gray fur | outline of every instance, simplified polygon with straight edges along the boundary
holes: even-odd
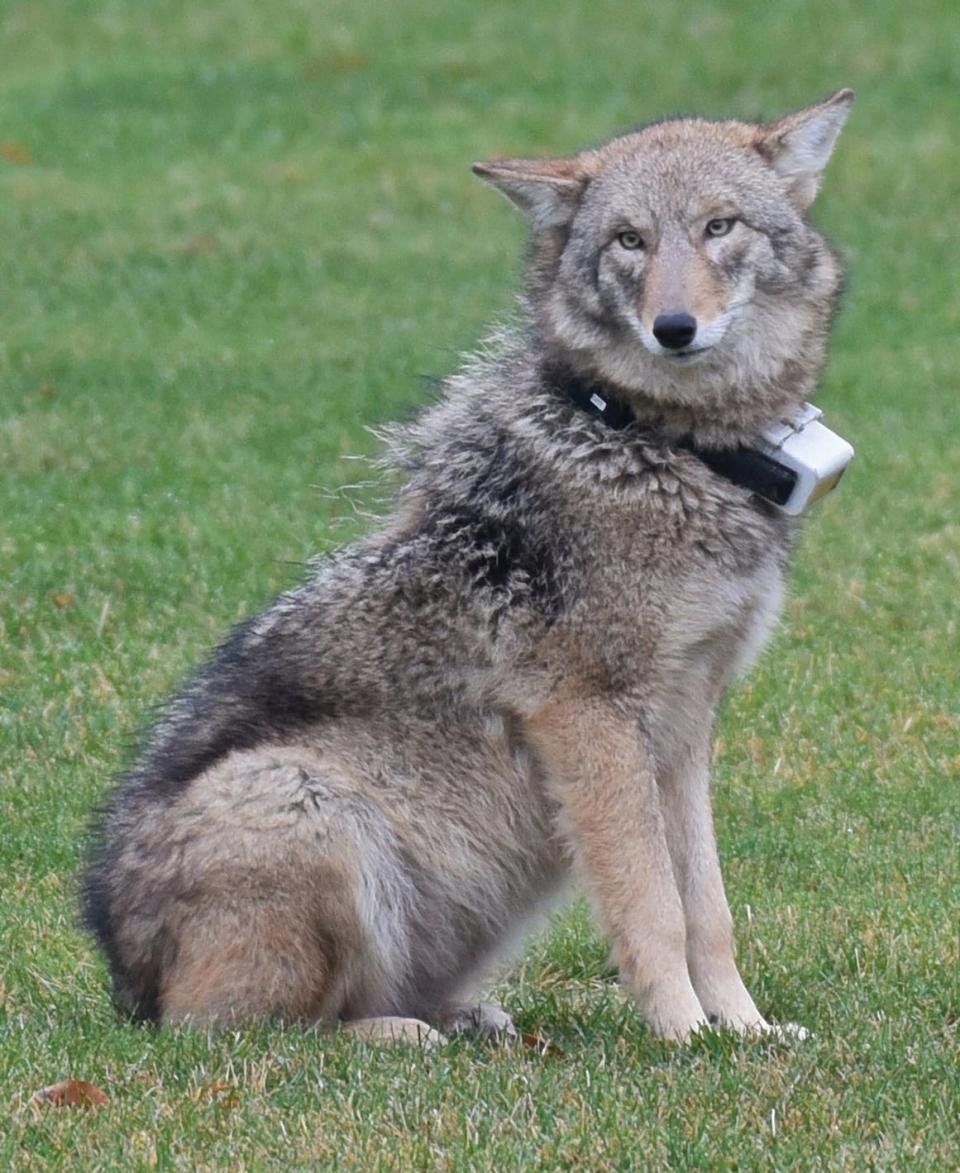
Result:
[[[278,1017],[339,1021],[405,1015],[436,1023],[467,1022],[492,961],[579,868],[640,1008],[662,1034],[682,1038],[711,1016],[744,1030],[765,1026],[737,975],[709,814],[709,730],[720,693],[762,645],[776,616],[795,525],[674,443],[684,434],[713,445],[750,442],[759,427],[797,406],[815,384],[840,275],[835,258],[806,220],[803,199],[816,181],[782,166],[783,139],[825,164],[824,140],[850,101],[840,96],[768,127],[686,120],[653,126],[568,160],[495,163],[477,169],[532,216],[532,260],[523,320],[447,381],[442,401],[390,437],[393,455],[408,475],[391,514],[378,531],[316,564],[306,581],[236,632],[171,706],[135,768],[108,799],[86,877],[86,919],[107,953],[121,1006],[164,1021]],[[699,298],[705,353],[682,367],[652,347],[645,331],[655,289],[661,299]],[[637,424],[616,431],[571,403],[562,386],[572,376],[596,380],[635,411]],[[700,240],[707,215],[740,217],[725,243]],[[626,223],[648,238],[643,258],[621,252],[615,234]]]

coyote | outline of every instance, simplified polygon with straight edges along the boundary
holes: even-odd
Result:
[[[237,629],[172,703],[99,816],[84,882],[84,917],[107,956],[119,1005],[132,1015],[165,1023],[224,1023],[263,1018],[339,1023],[367,1036],[436,1038],[443,1029],[512,1033],[509,1015],[477,997],[508,949],[578,874],[611,943],[623,982],[657,1035],[682,1041],[710,1022],[741,1032],[770,1030],[739,975],[712,822],[709,783],[713,715],[722,692],[765,642],[777,615],[796,522],[723,468],[723,456],[749,449],[762,429],[795,413],[816,382],[840,283],[839,261],[805,216],[854,96],[847,89],[769,124],[687,119],[657,122],[567,158],[490,161],[473,169],[528,215],[533,240],[520,319],[446,382],[441,400],[389,435],[389,451],[406,475],[390,513],[376,531],[315,563],[307,580]]]

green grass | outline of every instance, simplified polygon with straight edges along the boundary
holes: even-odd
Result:
[[[33,0],[0,7],[0,861],[0,1164],[6,1168],[844,1168],[955,1169],[958,1138],[960,715],[957,706],[960,458],[957,126],[960,121],[960,29],[952,3],[649,2],[259,2]],[[86,819],[154,705],[230,624],[294,581],[304,558],[359,531],[364,522],[330,491],[366,475],[343,457],[375,448],[365,427],[410,410],[424,395],[419,376],[445,373],[512,300],[523,228],[510,209],[469,175],[470,160],[502,152],[566,151],[666,111],[775,115],[846,83],[859,91],[816,215],[847,255],[852,277],[819,401],[859,453],[843,489],[811,516],[797,561],[793,597],[773,649],[722,712],[715,806],[746,980],[770,1016],[807,1023],[816,1033],[802,1045],[743,1043],[715,1035],[685,1050],[652,1040],[617,990],[583,908],[564,915],[506,979],[501,994],[523,1027],[553,1045],[502,1052],[463,1042],[426,1056],[303,1031],[159,1032],[118,1023],[109,1007],[103,965],[75,924],[75,879]],[[69,1075],[98,1083],[112,1099],[100,1112],[30,1108],[32,1091]]]

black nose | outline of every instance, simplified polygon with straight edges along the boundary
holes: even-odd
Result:
[[[682,349],[691,343],[696,333],[697,327],[696,319],[688,313],[680,312],[657,315],[653,325],[653,333],[658,342],[663,346],[670,349]]]

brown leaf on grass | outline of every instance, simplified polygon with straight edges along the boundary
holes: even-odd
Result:
[[[16,165],[26,165],[32,163],[32,155],[29,150],[14,140],[6,139],[0,141],[0,157],[9,162]]]
[[[52,601],[58,608],[65,609],[72,607],[75,602],[75,597],[71,592],[62,591],[52,594]]]
[[[110,1102],[109,1097],[96,1085],[84,1080],[69,1079],[41,1089],[34,1093],[31,1099],[31,1103],[56,1107],[81,1107],[96,1108],[106,1105]]]

